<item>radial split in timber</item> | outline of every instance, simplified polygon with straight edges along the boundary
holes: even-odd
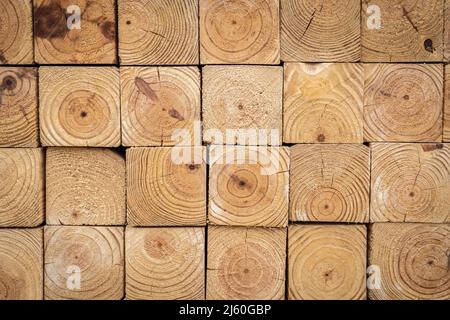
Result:
[[[42,229],[0,229],[0,300],[42,300],[43,296],[43,275],[42,277],[43,256]]]
[[[31,0],[2,0],[0,3],[0,34],[2,35],[0,38],[0,64],[29,64],[33,63],[33,47],[32,12],[32,5]]]
[[[290,226],[288,234],[288,270],[289,287],[288,299],[293,300],[362,300],[366,298],[366,226],[331,225],[313,226],[300,225],[302,226]]]
[[[236,300],[277,300],[284,299],[285,289],[286,234],[286,229],[243,228],[235,227],[208,227],[207,287],[206,298],[210,300],[221,300],[225,299]]]
[[[191,300],[204,299],[205,281],[205,230],[201,228],[188,228],[127,228],[126,233],[126,299],[187,299]]]
[[[212,224],[225,225],[280,227],[286,226],[288,222],[289,180],[289,148],[253,147],[232,147],[212,146],[210,150],[209,193],[209,220]],[[226,161],[230,158],[234,161]]]
[[[363,95],[363,67],[359,64],[303,64],[286,63],[284,77],[283,141],[287,143],[363,143],[363,117],[362,113]]]
[[[206,165],[203,159],[205,150],[203,147],[183,147],[159,148],[132,148],[127,150],[127,184],[128,196],[127,201],[128,221],[130,225],[141,226],[205,225],[206,221]]]
[[[445,88],[444,93],[445,91],[444,114],[444,120],[443,141],[446,142],[450,142],[450,65],[446,65],[445,70]]]
[[[295,221],[349,222],[369,222],[369,194],[370,172],[369,148],[363,145],[338,144],[340,145],[297,145],[291,148],[290,193],[290,220]]]
[[[281,145],[282,115],[282,95],[283,71],[281,67],[267,66],[205,66],[202,73],[203,81],[203,100],[202,107],[203,113],[204,141],[216,144],[238,144],[253,145],[257,143],[264,145]],[[258,132],[266,137],[268,141],[243,141],[238,138],[248,137],[245,132],[238,137],[228,131],[242,129],[267,130]],[[217,141],[215,134],[218,130],[223,141]],[[277,134],[276,139],[270,137],[272,130]]]
[[[381,223],[372,225],[370,234],[369,247],[369,264],[380,266],[381,285],[380,289],[369,290],[369,297],[373,300],[416,300],[431,299],[450,300],[450,274],[449,263],[450,241],[450,225],[446,224],[435,225],[427,224],[401,224]]]
[[[364,135],[365,141],[432,142],[440,142],[442,138],[442,130],[443,72],[442,65],[383,64],[365,64],[364,122],[365,120]]]
[[[116,43],[115,0],[110,0],[34,0],[34,30],[35,58],[38,64],[107,64],[116,62]],[[80,9],[80,28],[68,28],[68,22],[76,23],[71,17],[76,13],[67,11],[68,7],[76,4]]]
[[[37,83],[37,68],[0,67],[0,147],[35,147],[39,146],[38,129]]]
[[[0,227],[31,227],[40,225],[44,219],[44,158],[42,149],[33,149],[17,148],[15,149],[3,148],[0,151]]]
[[[124,146],[163,146],[190,144],[188,145],[200,144],[200,133],[194,136],[195,124],[200,121],[200,73],[198,67],[124,67],[120,69],[121,83],[122,135]],[[187,130],[185,140],[177,141],[176,130]]]
[[[200,26],[201,60],[202,64],[278,64],[280,59],[279,12],[279,5],[278,0],[200,0]]]
[[[198,64],[199,59],[198,38],[198,0],[119,0],[119,52],[121,63],[131,65],[191,65]]]
[[[48,148],[47,153],[46,187],[47,191],[46,196],[47,224],[88,225],[125,225],[126,206],[125,193],[125,161],[123,157],[112,150],[93,148]]]
[[[411,0],[406,1],[400,0],[364,0],[362,3],[362,33],[361,37],[362,53],[362,61],[367,62],[411,62],[442,61],[443,55],[443,6],[444,0],[415,1]],[[367,14],[368,5],[380,7],[381,21],[381,28],[377,29],[373,28],[369,30],[367,20],[370,19],[375,15],[373,13]]]
[[[372,145],[371,222],[425,222],[442,223],[450,221],[450,145],[446,144],[389,144],[380,143]]]
[[[40,96],[40,112],[41,140],[44,146],[81,146],[116,147],[120,145],[120,123],[119,72],[117,68],[109,67],[41,67],[39,80]]]
[[[83,299],[118,300],[124,297],[124,260],[123,227],[77,227],[59,226],[57,227],[45,227],[44,237],[45,241],[45,296],[46,300],[75,299]],[[80,281],[79,287],[77,283],[77,277]]]
[[[360,0],[332,1],[296,0],[281,0],[281,61],[288,61],[319,62],[321,61],[352,62],[360,61]]]

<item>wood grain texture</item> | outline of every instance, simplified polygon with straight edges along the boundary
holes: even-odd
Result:
[[[19,67],[0,67],[0,147],[39,147],[38,109],[37,100],[38,100],[37,85],[37,68]]]
[[[194,123],[200,121],[200,73],[198,67],[123,67],[120,69],[121,75],[121,101],[122,123],[122,137],[124,146],[166,146],[181,145],[181,143],[172,137],[178,130],[188,130],[190,138],[190,144],[201,144],[200,137],[194,137]]]
[[[450,62],[450,2],[449,0],[445,0],[444,17],[444,61],[449,62]]]
[[[288,143],[363,143],[363,90],[364,84],[363,67],[359,64],[331,64],[327,63],[315,64],[303,64],[285,63],[284,68],[283,123],[283,142]]]
[[[206,299],[211,300],[279,300],[284,299],[285,289],[286,229],[277,229],[230,227],[208,227],[207,268],[207,282]]]
[[[115,9],[115,0],[34,0],[34,35],[35,61],[40,64],[109,64],[116,63],[116,32]],[[80,28],[69,29],[68,22],[72,22],[73,12],[68,12],[68,6],[79,6],[80,12]]]
[[[289,184],[289,148],[254,147],[228,146],[224,148],[220,146],[212,146],[210,150],[209,175],[209,211],[208,215],[210,224],[223,225],[281,227],[287,226],[288,220]],[[234,161],[226,161],[230,158]]]
[[[126,202],[125,161],[124,157],[112,150],[95,148],[48,148],[46,162],[46,219],[48,225],[124,225],[126,218]]]
[[[32,227],[40,225],[44,220],[44,157],[42,149],[22,148],[1,148],[0,154],[0,227]]]
[[[349,222],[369,222],[369,197],[370,169],[369,148],[363,145],[349,144],[341,144],[337,145],[297,145],[291,148],[290,195],[290,221]]]
[[[401,224],[382,223],[371,226],[369,241],[369,264],[380,266],[381,288],[369,290],[369,298],[373,300],[423,300],[427,299],[440,300],[450,300],[450,273],[448,255],[450,248],[450,225],[446,224],[435,225],[425,224],[413,224],[405,223]]]
[[[278,64],[280,60],[279,2],[279,0],[200,0],[200,22],[201,64]]]
[[[444,105],[444,111],[443,132],[443,141],[446,142],[450,142],[450,65],[446,65],[445,68],[445,82],[444,93],[445,93],[444,100],[445,98]]]
[[[118,0],[119,10],[119,53],[121,63],[131,65],[191,65],[198,64],[199,58],[198,29],[198,0]]]
[[[52,226],[45,227],[44,236],[45,271],[44,275],[45,281],[44,293],[47,300],[64,300],[68,299],[85,300],[118,300],[123,298],[124,294],[124,233],[122,227],[85,227]],[[75,267],[79,268],[80,282],[80,287],[69,286]]]
[[[270,145],[281,144],[282,120],[282,95],[283,71],[281,67],[267,66],[207,66],[203,68],[202,77],[203,81],[202,94],[203,127],[205,131],[219,131],[225,139],[227,130],[234,129],[240,129],[272,130],[278,130],[280,138],[275,141],[268,141]],[[204,142],[219,144],[241,144],[237,138],[230,141],[217,142],[205,133],[203,137]]]
[[[406,0],[362,0],[362,26],[361,43],[362,47],[361,60],[365,62],[409,62],[442,61],[443,57],[443,6],[444,0],[432,0],[426,1]],[[377,5],[380,9],[381,21],[381,25],[380,29],[368,29],[367,19],[372,15],[367,13],[369,5]]]
[[[33,45],[32,10],[32,0],[3,0],[0,4],[0,34],[2,35],[0,39],[0,64],[29,64],[33,63]]]
[[[206,225],[206,164],[203,157],[204,147],[182,147],[164,148],[158,147],[156,148],[131,148],[127,150],[127,208],[129,225],[138,226],[171,226],[175,225],[184,226]],[[187,157],[186,161],[180,162],[173,160],[183,156]]]
[[[378,143],[372,145],[372,168],[371,173],[372,177],[371,188],[371,222],[426,222],[439,223],[450,222],[450,145],[446,144],[396,144]]]
[[[42,229],[0,229],[0,300],[43,300],[43,236]]]
[[[431,64],[427,65],[401,64],[365,64],[364,121],[365,119],[364,136],[366,141],[412,142],[441,142],[442,136],[443,65]]]
[[[366,300],[366,227],[361,225],[295,225],[288,228],[288,285],[289,291],[288,300]]]
[[[201,228],[126,228],[126,298],[144,300],[186,300],[203,300],[205,295],[205,230]]]
[[[360,0],[330,1],[300,0],[281,0],[281,60],[295,62],[355,62],[360,60]]]
[[[79,146],[116,147],[120,145],[120,105],[119,72],[117,68],[111,67],[40,67],[39,89],[41,141],[44,146]]]

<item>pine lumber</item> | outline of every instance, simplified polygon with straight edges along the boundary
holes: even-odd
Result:
[[[362,225],[291,225],[288,231],[288,300],[366,300],[366,227]]]
[[[288,143],[363,143],[363,91],[364,83],[363,68],[361,64],[338,63],[320,63],[316,64],[306,63],[284,63],[283,127],[283,142]]]
[[[200,0],[200,42],[201,64],[280,64],[280,38],[279,15],[279,0],[226,0]]]
[[[134,226],[201,226],[206,224],[206,165],[203,155],[204,147],[197,147],[177,147],[131,148],[127,150],[126,160],[127,172],[127,202],[128,224]],[[187,158],[179,162],[175,161],[179,155]]]
[[[285,280],[286,248],[287,234],[286,229],[272,228],[216,227],[212,226],[208,228],[207,263],[207,279],[206,300],[283,300],[285,293]]]
[[[116,32],[115,9],[115,0],[97,0],[93,1],[77,0],[34,0],[34,35],[35,61],[40,64],[109,64],[116,63]],[[72,18],[75,12],[68,10],[77,5],[80,15],[80,28],[68,27],[68,22],[73,23]]]
[[[203,300],[205,295],[205,228],[186,227],[166,228],[135,228],[127,227],[126,232],[126,299],[153,300]]]
[[[99,148],[48,148],[46,160],[46,219],[48,225],[124,225],[126,217],[126,186],[125,161],[124,157],[114,150]]]
[[[286,227],[288,222],[289,184],[289,148],[228,146],[224,148],[220,146],[211,146],[209,160],[209,201],[208,216],[210,224],[223,225],[249,226]],[[234,161],[226,161],[230,158]]]
[[[41,227],[34,229],[0,229],[0,300],[43,300],[43,235]]]
[[[290,221],[341,222],[363,223],[369,221],[369,196],[370,174],[370,149],[364,145],[352,144],[320,145],[296,145],[291,148],[290,189]]]
[[[375,223],[371,228],[369,235],[369,264],[378,266],[381,279],[381,287],[369,290],[369,299],[374,300],[450,300],[450,277],[448,255],[450,248],[450,224],[437,224],[397,223]]]
[[[32,0],[2,0],[0,4],[0,34],[2,35],[0,39],[0,65],[5,64],[33,64],[33,37],[32,14]]]
[[[295,0],[281,0],[281,60],[285,62],[355,62],[360,60],[360,9],[361,5],[359,0],[327,1]]]
[[[443,16],[444,0],[413,1],[391,0],[362,0],[362,20],[361,43],[362,50],[361,59],[364,62],[413,62],[442,61],[443,57]],[[378,6],[380,14],[380,28],[369,28],[367,21],[373,13],[368,13],[368,6]]]
[[[0,148],[0,227],[32,227],[39,226],[44,220],[44,159],[43,150],[38,148]]]
[[[422,65],[416,64],[366,64],[364,70],[365,77],[364,110],[364,137],[366,141],[395,142],[442,142],[442,114],[443,92],[443,65],[433,64]]]
[[[448,63],[449,61],[450,63],[450,1],[446,0],[445,0],[444,17],[444,61]]]
[[[282,97],[283,75],[282,67],[274,66],[235,66],[204,66],[202,74],[202,110],[204,134],[203,139],[206,143],[221,144],[243,144],[238,139],[231,136],[226,131],[254,129],[262,133],[266,130],[266,138],[273,129],[280,136],[273,140],[269,139],[265,144],[274,145],[281,145],[282,131]],[[218,131],[224,141],[216,141],[209,133]],[[249,144],[253,145],[261,142],[257,141]]]
[[[197,65],[199,60],[198,29],[198,0],[118,0],[119,26],[119,54],[121,63],[127,65]]]
[[[37,68],[25,67],[0,67],[0,147],[39,147],[38,109],[37,76]]]
[[[444,90],[445,94],[444,99],[445,99],[444,106],[444,112],[443,133],[443,141],[446,142],[450,142],[450,65],[446,65],[445,68],[445,85]]]
[[[78,146],[101,147],[116,147],[120,145],[120,87],[119,70],[114,67],[40,67],[39,90],[41,141],[44,146]]]
[[[95,227],[47,226],[44,230],[44,251],[45,255],[44,280],[44,294],[46,300],[121,300],[124,295],[124,232],[122,227]]]
[[[200,72],[198,67],[124,67],[120,68],[121,86],[122,139],[125,146],[168,146],[179,145],[183,143],[175,139],[177,130],[188,130],[189,144],[201,144],[199,133],[197,138],[194,134],[195,124],[200,122]]]
[[[450,222],[450,144],[399,144],[377,143],[372,145],[372,168],[371,173],[372,177],[371,188],[371,222],[413,222],[446,223]]]

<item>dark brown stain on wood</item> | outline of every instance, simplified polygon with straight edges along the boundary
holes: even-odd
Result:
[[[173,108],[171,108],[168,112],[168,113],[171,117],[176,119],[183,122],[184,118],[178,111]]]
[[[153,102],[156,103],[158,100],[158,98],[154,90],[151,88],[149,83],[148,83],[143,79],[139,77],[136,77],[135,80],[135,84],[139,91],[140,92],[143,94]]]
[[[55,2],[51,2],[50,4],[40,6],[34,10],[34,33],[36,37],[48,39],[51,38],[63,38],[68,32],[66,16],[65,10],[59,4]]]
[[[423,151],[426,152],[434,151],[438,149],[442,149],[444,147],[442,143],[441,145],[440,143],[438,144],[423,144],[422,147]]]
[[[102,33],[105,38],[111,41],[114,41],[115,39],[115,23],[110,21],[103,21],[105,22],[101,22],[99,26]]]

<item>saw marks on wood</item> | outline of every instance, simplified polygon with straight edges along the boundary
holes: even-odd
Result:
[[[199,58],[198,29],[198,0],[118,0],[119,10],[119,52],[121,64],[130,65],[191,65],[198,64]]]
[[[172,299],[204,300],[205,291],[205,230],[201,228],[183,228],[126,228],[126,299],[133,299],[162,300]]]
[[[382,223],[371,226],[369,246],[369,264],[379,266],[379,274],[381,278],[381,288],[369,290],[369,297],[373,300],[420,300],[429,299],[450,300],[450,276],[448,255],[450,250],[450,225],[446,224],[433,225],[429,224],[394,224]]]
[[[289,183],[289,148],[254,147],[212,146],[210,150],[209,193],[209,220],[210,224],[225,225],[283,227],[287,226],[288,219]]]
[[[355,62],[360,60],[360,0],[328,1],[300,0],[281,0],[281,61],[322,62]]]
[[[124,240],[123,227],[81,227],[55,226],[53,227],[45,227],[44,237],[45,241],[45,289],[45,299],[50,300],[80,299],[87,300],[118,300],[124,297]]]
[[[116,147],[120,145],[120,116],[119,69],[112,67],[41,67],[39,80],[41,141],[44,146],[63,146]]]
[[[29,64],[33,63],[33,45],[32,10],[32,0],[3,0],[0,4],[0,34],[2,35],[0,39],[0,64]]]
[[[38,111],[37,72],[37,68],[19,67],[0,67],[0,147],[37,147],[39,143]]]
[[[43,296],[43,238],[42,229],[0,229],[0,300],[42,300]]]
[[[155,148],[132,148],[127,150],[127,191],[128,223],[135,226],[206,225],[206,165],[203,154],[205,152],[204,147],[184,147],[164,148],[159,147]]]
[[[389,0],[362,0],[362,32],[361,36],[362,56],[362,61],[367,62],[410,62],[433,61],[442,61],[443,57],[443,16],[444,0],[415,1]],[[369,26],[367,20],[373,18],[374,13],[373,6],[378,6],[380,15],[380,24],[379,28]]]
[[[115,0],[34,0],[34,31],[35,59],[37,63],[42,64],[109,64],[116,63],[116,39]],[[80,11],[80,26],[75,25],[70,17],[76,13],[71,6],[77,6]],[[71,28],[67,27],[72,23]]]
[[[278,64],[280,60],[279,10],[279,0],[200,0],[200,26],[201,64]]]
[[[42,149],[12,148],[0,148],[0,227],[32,227],[40,225],[44,220],[44,157]]]
[[[295,221],[350,222],[357,222],[361,223],[369,221],[369,194],[370,172],[369,148],[363,145],[339,144],[341,145],[297,145],[291,148],[290,194],[290,220]]]
[[[396,144],[378,143],[372,145],[371,222],[425,222],[442,223],[450,221],[450,145],[446,144]]]
[[[194,137],[194,127],[197,125],[200,132],[200,110],[200,70],[196,67],[124,67],[120,68],[121,86],[122,133],[123,146],[168,146],[185,144],[192,145],[201,143],[199,131]],[[188,141],[178,141],[177,130],[188,131],[180,135]]]
[[[288,300],[366,300],[366,227],[360,225],[356,226],[342,225],[295,225],[288,228],[288,289]]]
[[[305,64],[285,63],[284,68],[283,142],[288,143],[363,143],[363,116],[362,112],[363,98],[363,67],[359,64]]]
[[[207,264],[207,281],[206,300],[280,300],[284,299],[285,289],[286,229],[249,228],[236,227],[208,227]]]
[[[364,65],[365,80],[364,103],[364,118],[365,122],[364,131],[365,141],[408,142],[440,142],[442,138],[442,112],[443,90],[443,65],[431,64],[426,65],[404,64],[368,64]]]
[[[125,158],[113,150],[94,148],[48,148],[47,152],[46,189],[46,220],[49,225],[61,224],[68,225],[124,225],[126,212],[125,187]]]
[[[203,81],[202,94],[203,98],[202,102],[203,122],[204,133],[203,140],[208,143],[216,144],[277,145],[281,144],[282,116],[282,95],[283,71],[282,67],[268,66],[205,66],[202,73]],[[258,137],[256,130],[266,130],[264,135],[268,141],[256,141],[251,139],[252,135]],[[276,133],[275,138],[271,136],[272,130]],[[242,134],[235,134],[239,129]],[[250,141],[246,139],[250,136]]]

